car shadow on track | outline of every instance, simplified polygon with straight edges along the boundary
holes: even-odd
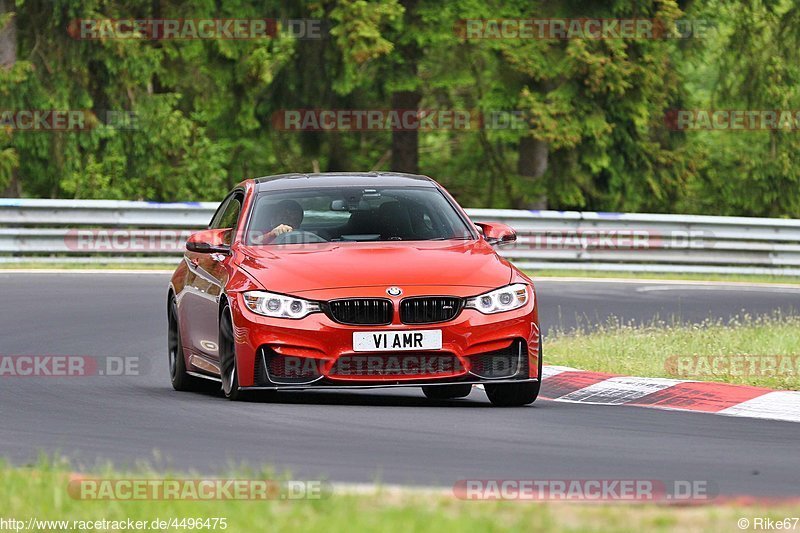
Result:
[[[468,398],[445,400],[427,399],[419,388],[412,388],[400,392],[383,389],[352,391],[322,390],[306,391],[251,391],[241,403],[245,405],[250,404],[323,405],[368,406],[427,407],[456,407],[483,408],[492,407],[482,390],[474,389]],[[166,395],[180,394],[186,397],[198,396],[227,402],[219,389],[219,385],[209,383],[202,391],[191,393],[178,393],[168,389],[162,389]]]
[[[434,400],[424,397],[421,391],[415,394],[410,391],[409,395],[371,391],[356,392],[342,391],[306,391],[304,392],[281,392],[273,395],[269,394],[257,394],[251,399],[247,399],[252,403],[287,404],[342,405],[355,406],[392,406],[415,407],[467,407],[472,408],[491,407],[486,398],[481,398],[481,394],[474,391],[468,398],[448,400]]]

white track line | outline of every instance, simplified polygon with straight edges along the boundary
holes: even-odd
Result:
[[[389,485],[362,483],[331,483],[334,493],[340,495],[349,495],[368,496],[379,495],[383,496],[404,495],[450,496],[453,496],[453,489],[441,487],[405,486],[393,484]]]
[[[697,287],[685,288],[673,285],[664,286],[656,284],[651,285],[653,286],[638,287],[634,290],[637,292],[647,292],[670,291],[690,290],[744,292],[776,292],[780,293],[791,292],[796,292],[800,291],[800,286],[787,286],[783,285],[767,286],[760,285],[758,286],[724,286],[710,285]]]
[[[552,365],[544,365],[543,368],[542,375],[543,379],[549,378],[565,372],[581,371],[578,369],[569,367]]]
[[[747,417],[800,422],[800,391],[774,391],[720,411],[718,414]]]

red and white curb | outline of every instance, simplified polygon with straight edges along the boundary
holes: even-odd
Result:
[[[589,372],[563,366],[545,366],[543,372],[543,384],[541,397],[556,401],[608,405],[628,405],[653,408],[702,412],[733,416],[800,422],[800,391],[777,391],[765,388],[710,382],[657,378],[628,377],[596,372]]]

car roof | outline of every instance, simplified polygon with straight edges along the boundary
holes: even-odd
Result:
[[[254,179],[257,191],[282,190],[293,188],[310,188],[338,186],[367,187],[373,186],[390,187],[437,187],[436,182],[429,177],[421,175],[387,172],[329,172],[327,173],[295,173],[267,176]]]

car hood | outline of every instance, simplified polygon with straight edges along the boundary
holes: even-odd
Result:
[[[456,286],[494,289],[509,283],[513,272],[510,264],[496,254],[491,246],[483,240],[462,241],[364,242],[239,247],[241,266],[267,290],[293,294],[324,289],[353,287],[426,286]]]

